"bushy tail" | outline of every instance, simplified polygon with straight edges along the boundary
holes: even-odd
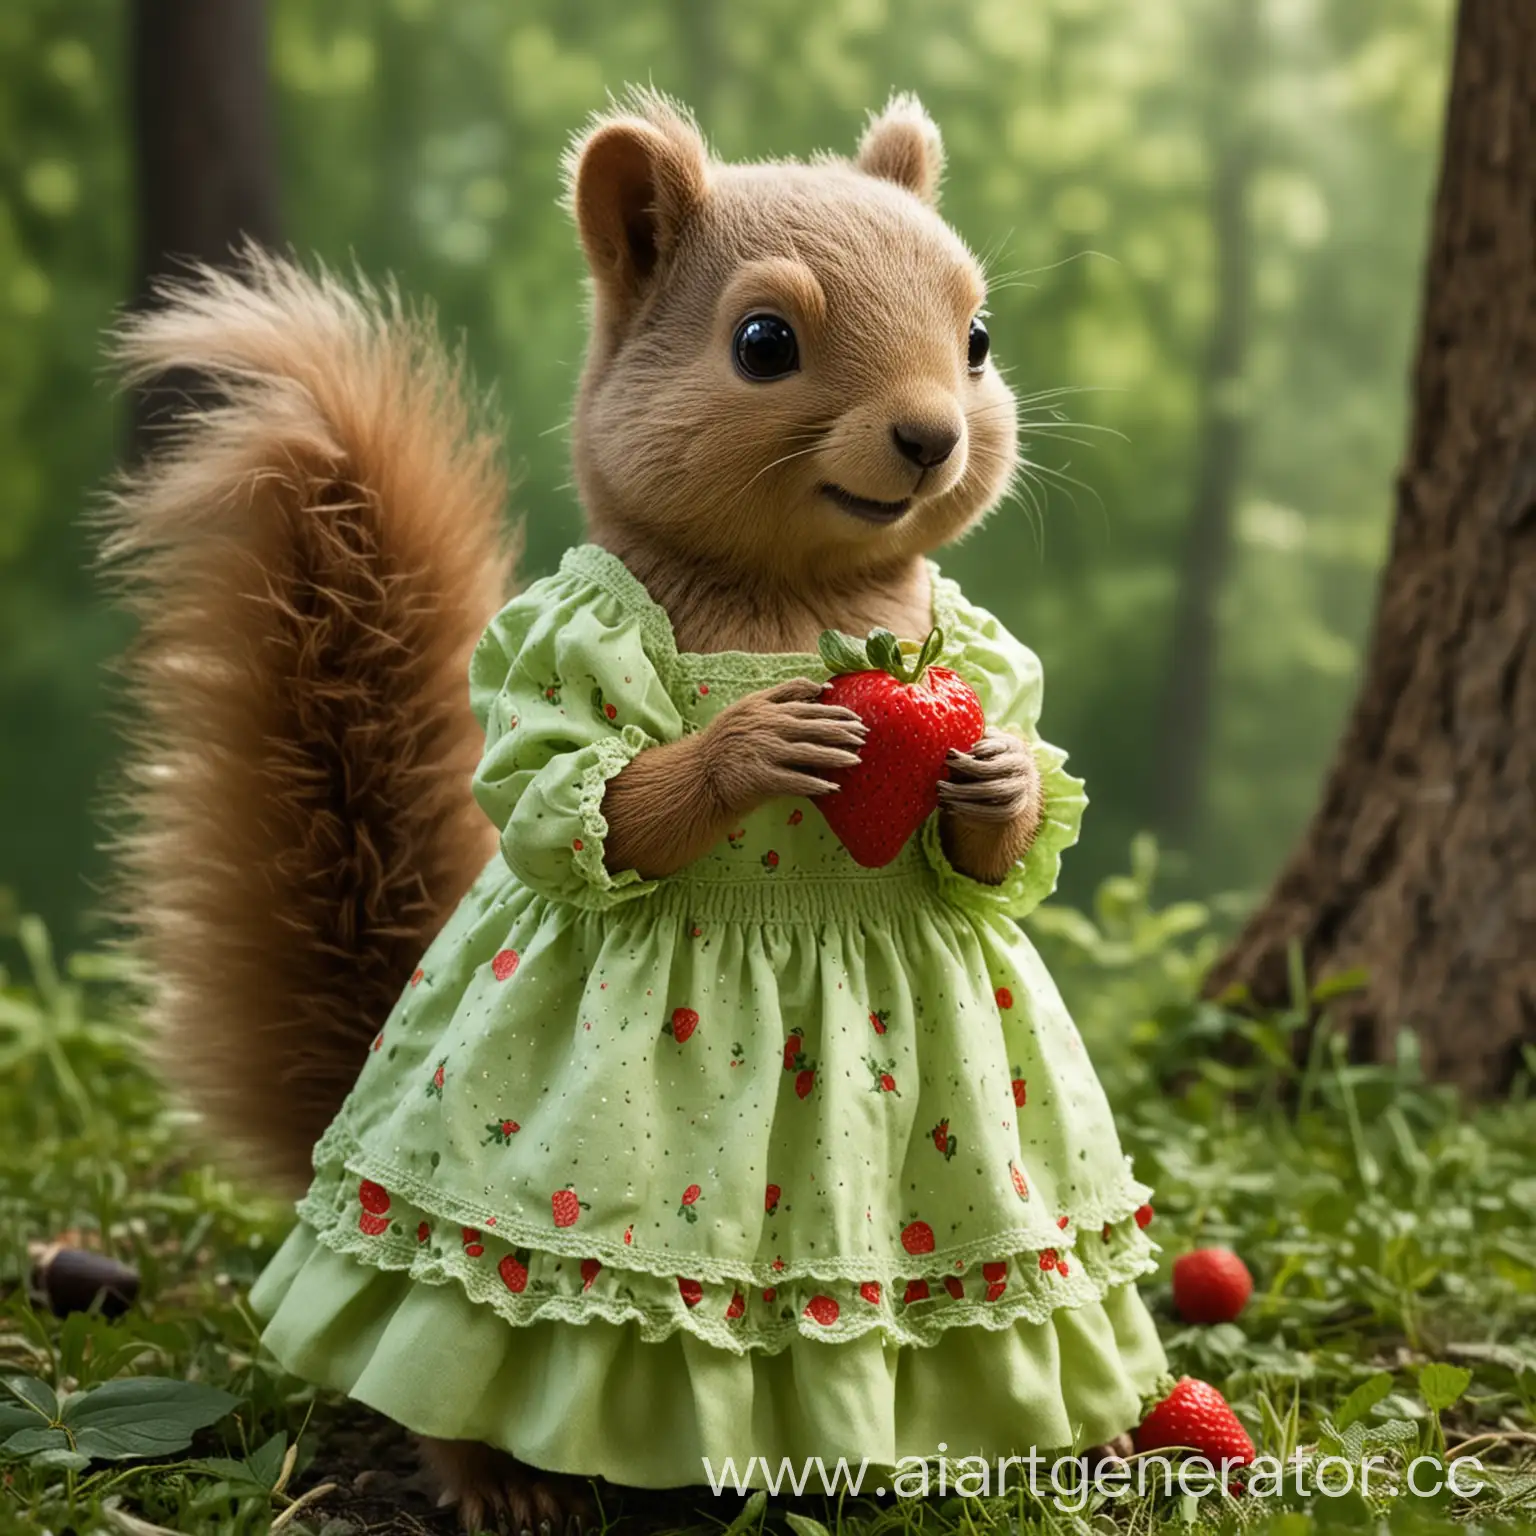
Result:
[[[141,632],[126,664],[132,707],[121,856],[126,915],[148,965],[163,1065],[216,1136],[292,1186],[308,1178],[310,1149],[356,1078],[367,1049],[424,948],[494,849],[494,833],[472,802],[469,784],[482,739],[468,706],[466,670],[473,643],[506,594],[510,563],[502,538],[505,485],[496,436],[475,426],[459,364],[445,354],[429,321],[405,312],[398,300],[252,252],[237,275],[204,270],[163,293],[164,305],[127,321],[116,337],[116,357],[130,381],[185,369],[211,384],[218,403],[194,414],[118,488],[106,513],[105,558],[121,571]]]

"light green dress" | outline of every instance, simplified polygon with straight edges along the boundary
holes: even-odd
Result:
[[[946,863],[932,819],[890,866],[856,865],[809,800],[776,800],[743,819],[717,848],[681,873],[659,881],[604,867],[604,785],[640,751],[697,730],[741,695],[795,676],[826,674],[813,655],[680,654],[666,616],[616,557],[583,545],[494,619],[471,663],[472,701],[488,733],[474,794],[504,835],[495,858],[420,963],[315,1154],[316,1176],[295,1231],[255,1288],[270,1350],[292,1372],[357,1398],[422,1434],[495,1443],[535,1466],[653,1487],[701,1483],[711,1461],[843,1456],[886,1467],[912,1456],[1000,1455],[1100,1441],[1130,1426],[1166,1360],[1131,1281],[1152,1267],[1153,1247],[1134,1216],[1150,1193],[1133,1178],[1081,1039],[1018,920],[1050,892],[1086,801],[1056,748],[1036,743],[1047,796],[1044,826],[1026,859],[996,888],[973,882]],[[934,571],[934,616],[948,638],[945,659],[977,689],[988,721],[1035,738],[1042,679],[1034,656]]]

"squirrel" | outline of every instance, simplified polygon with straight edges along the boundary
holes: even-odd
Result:
[[[216,392],[115,488],[103,545],[140,627],[126,664],[134,713],[121,852],[125,916],[146,963],[161,1061],[212,1132],[276,1187],[295,1188],[418,960],[498,847],[469,787],[484,741],[463,685],[475,643],[513,588],[500,432],[473,405],[463,365],[398,295],[249,249],[235,272],[201,271],[121,326],[114,352],[129,381],[190,369]],[[568,152],[568,200],[590,276],[590,340],[575,399],[571,453],[589,540],[620,559],[669,617],[680,648],[693,652],[811,652],[824,629],[925,634],[932,613],[928,553],[960,537],[1000,501],[1016,469],[1014,397],[988,355],[983,268],[936,210],[944,157],[938,130],[914,98],[900,95],[870,121],[854,156],[727,165],[712,156],[690,115],[660,94],[638,90],[589,123]],[[748,694],[701,729],[642,751],[605,786],[608,867],[664,879],[715,847],[744,815],[779,795],[823,795],[864,740],[858,716],[819,701],[823,683],[799,678]],[[946,857],[973,880],[997,884],[1028,850],[1042,819],[1041,779],[1027,742],[992,727],[970,752],[953,753],[937,814]],[[426,1441],[426,1451],[469,1527],[496,1513],[527,1529],[581,1507],[580,1496],[482,1446]]]

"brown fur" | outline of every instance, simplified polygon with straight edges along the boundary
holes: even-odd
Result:
[[[397,302],[252,255],[240,279],[206,272],[120,334],[119,357],[133,378],[185,366],[213,379],[225,396],[121,489],[110,517],[109,554],[127,563],[143,636],[128,665],[139,714],[127,794],[126,905],[150,965],[166,1063],[213,1127],[295,1183],[415,960],[496,844],[468,792],[481,741],[465,701],[467,655],[506,587],[497,531],[503,495],[494,439],[472,428],[455,367]],[[643,91],[592,124],[570,155],[571,204],[592,277],[592,334],[575,413],[574,464],[593,539],[619,555],[666,610],[685,650],[812,651],[823,628],[925,634],[933,606],[924,555],[970,529],[1000,497],[1015,470],[1015,403],[994,366],[967,371],[967,329],[985,294],[980,266],[934,210],[944,156],[937,131],[913,99],[898,98],[868,126],[855,160],[722,166],[680,109]],[[863,726],[802,679],[744,698],[697,735],[640,754],[607,789],[610,864],[655,876],[679,870],[719,840],[733,820],[775,795],[821,793],[863,740]],[[950,859],[980,880],[999,881],[1032,840],[1041,812],[1038,774],[1026,747],[992,731],[953,761],[940,815]],[[483,1447],[427,1440],[423,1451],[471,1526],[493,1514],[527,1525],[577,1508],[573,1490]],[[801,371],[766,386],[741,379],[730,360],[734,328],[761,309],[790,320],[801,343]],[[892,429],[958,435],[949,456],[923,469],[898,452]],[[865,521],[828,498],[825,486],[906,509],[889,522]]]
[[[163,1063],[214,1133],[292,1187],[306,1182],[312,1146],[350,1088],[367,1047],[421,953],[496,845],[466,787],[483,742],[465,695],[468,652],[505,595],[508,565],[499,543],[504,494],[497,439],[471,425],[457,367],[398,302],[252,254],[240,279],[205,271],[119,331],[116,355],[132,379],[190,367],[218,386],[224,403],[193,418],[118,491],[107,517],[107,557],[122,566],[142,634],[126,665],[136,713],[124,793],[132,827],[123,840],[124,914],[143,949]]]
[[[597,122],[571,155],[571,201],[593,281],[592,334],[575,415],[575,468],[595,540],[619,554],[669,615],[680,644],[688,650],[812,651],[823,628],[863,633],[878,624],[914,637],[928,630],[932,604],[924,555],[973,525],[1000,497],[1015,467],[1013,398],[991,362],[978,377],[966,370],[966,334],[986,291],[980,266],[932,208],[943,163],[938,131],[912,97],[898,97],[867,129],[856,161],[730,166],[712,160],[693,122],[671,103],[643,91]],[[609,865],[658,876],[684,868],[772,793],[826,793],[827,753],[858,746],[844,721],[800,692],[792,730],[787,700],[761,694],[722,714],[702,735],[643,755],[612,781],[606,799]],[[960,757],[943,814],[946,846],[960,869],[996,883],[1034,836],[1040,810],[1033,762],[1021,751],[987,761]],[[731,336],[746,315],[769,310],[791,322],[801,346],[800,372],[767,385],[741,379],[731,360]],[[950,426],[962,436],[945,462],[923,471],[896,451],[893,426]],[[912,501],[894,523],[867,523],[830,502],[822,490],[827,483],[880,502]]]

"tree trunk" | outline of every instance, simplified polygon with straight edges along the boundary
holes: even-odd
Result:
[[[1155,824],[1170,844],[1187,851],[1197,835],[1199,813],[1205,802],[1218,657],[1218,604],[1230,562],[1233,522],[1246,448],[1247,424],[1242,398],[1251,330],[1253,255],[1248,196],[1257,158],[1249,99],[1259,48],[1259,7],[1250,0],[1234,0],[1214,50],[1215,94],[1206,131],[1214,153],[1209,199],[1216,296],[1201,374],[1195,486],[1179,570],[1155,776]]]
[[[1507,1089],[1536,1030],[1536,474],[1536,6],[1529,0],[1463,0],[1459,16],[1441,177],[1433,220],[1409,447],[1398,485],[1396,523],[1359,695],[1313,820],[1271,894],[1209,978],[1212,993],[1243,982],[1261,1003],[1284,997],[1286,949],[1298,942],[1311,978],[1362,966],[1369,980],[1345,1013],[1356,1058],[1389,1059],[1400,1028],[1416,1031],[1427,1076],[1480,1093]]]
[[[135,290],[137,304],[152,303],[155,279],[185,271],[190,260],[227,265],[233,249],[245,238],[270,246],[279,241],[276,155],[268,96],[266,0],[133,0],[131,9],[132,101],[138,212],[138,267]],[[144,429],[196,391],[195,381],[166,378],[135,401],[133,432],[135,447],[142,447]]]

